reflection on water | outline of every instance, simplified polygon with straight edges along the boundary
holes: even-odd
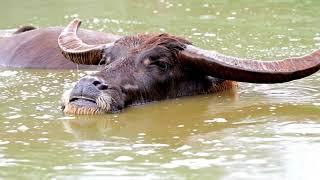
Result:
[[[88,72],[84,71],[54,71],[7,69],[0,69],[0,178],[14,177],[28,179],[50,178],[65,179],[105,179],[109,177],[123,179],[284,179],[317,179],[320,159],[320,100],[319,73],[304,79],[284,84],[262,85],[241,83],[236,95],[231,92],[174,99],[128,108],[120,113],[95,116],[75,116],[62,114],[59,105],[59,100],[63,91],[71,87],[72,83]],[[317,17],[319,17],[319,2],[304,1],[306,2],[284,1],[277,3],[246,0],[246,3],[218,1],[214,3],[203,1],[102,1],[96,0],[89,6],[87,1],[68,1],[61,4],[48,1],[21,2],[21,7],[13,6],[18,0],[13,0],[0,7],[3,17],[8,17],[9,13],[22,14],[0,22],[0,27],[13,28],[25,22],[41,25],[65,24],[69,19],[78,16],[84,19],[84,25],[89,28],[123,34],[145,31],[154,32],[165,31],[186,36],[198,45],[230,54],[237,54],[241,56],[266,58],[299,55],[319,47],[320,28]],[[40,10],[35,12],[21,11],[22,6]],[[1,30],[0,37],[6,36],[13,31]],[[48,17],[44,17],[42,11],[48,11]]]

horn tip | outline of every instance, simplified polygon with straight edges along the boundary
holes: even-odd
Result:
[[[81,25],[81,20],[77,18],[73,19],[69,24],[70,25],[74,25],[78,27]]]

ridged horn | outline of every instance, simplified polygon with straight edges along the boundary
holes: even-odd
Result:
[[[191,45],[187,45],[185,50],[181,51],[180,54],[181,58],[187,60],[188,63],[206,73],[211,76],[219,78],[228,80],[232,80],[241,82],[258,83],[279,83],[286,82],[305,77],[310,75],[316,72],[320,69],[320,49],[313,52],[307,55],[300,57],[296,57],[275,61],[252,60],[248,59],[244,59],[228,56],[211,51],[205,50]]]
[[[81,24],[81,20],[75,19],[74,20],[70,22],[66,28],[62,31],[58,38],[58,44],[65,58],[75,63],[79,64],[94,65],[98,65],[100,62],[103,56],[103,51],[104,49],[113,45],[113,43],[106,44],[90,45],[83,42],[77,35],[78,28],[79,28]]]

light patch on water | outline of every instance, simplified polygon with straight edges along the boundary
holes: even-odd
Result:
[[[236,154],[232,156],[232,159],[238,160],[239,159],[243,159],[247,156],[244,154]]]
[[[214,33],[205,33],[204,36],[209,37],[216,37],[216,34]]]
[[[76,118],[77,117],[71,116],[66,116],[58,118],[60,120],[72,120]]]
[[[0,140],[0,145],[5,145],[10,143],[10,141],[4,141]]]
[[[17,133],[19,131],[15,130],[8,130],[5,132],[10,133]]]
[[[209,4],[203,4],[202,7],[209,7]]]
[[[143,155],[144,156],[152,154],[156,152],[157,151],[151,150],[139,150],[141,151],[137,151],[136,154]]]
[[[42,142],[46,142],[49,141],[49,138],[38,138],[37,140]]]
[[[302,40],[298,38],[297,38],[289,38],[289,41],[294,42],[298,42]]]
[[[209,20],[216,19],[216,16],[212,15],[202,15],[198,18],[201,20]]]
[[[41,89],[41,91],[45,92],[49,92],[50,90],[47,86],[43,86],[39,89]]]
[[[169,169],[181,167],[186,167],[190,169],[199,169],[211,167],[211,166],[216,165],[218,166],[222,164],[224,160],[223,158],[209,159],[201,158],[197,158],[199,159],[190,159],[176,160],[172,160],[171,162],[164,164],[161,165],[161,167],[165,168],[169,168]]]
[[[237,18],[233,16],[229,16],[231,17],[228,17],[225,19],[230,20],[235,20]]]
[[[288,124],[284,126],[283,125],[280,129],[279,127],[279,133],[290,134],[300,134],[305,135],[309,134],[309,135],[313,134],[314,135],[318,135],[320,138],[320,125],[316,124]]]
[[[287,144],[286,149],[287,152],[284,159],[283,164],[285,168],[285,176],[289,179],[297,180],[300,179],[305,179],[316,180],[319,178],[320,156],[319,157],[320,148],[319,144],[311,144],[300,142],[299,143],[295,143]]]
[[[207,157],[211,156],[211,154],[206,152],[198,152],[193,155],[197,156],[202,157]]]
[[[9,77],[16,76],[18,73],[18,71],[6,70],[2,72],[0,72],[0,77]]]
[[[244,163],[248,165],[254,165],[252,166],[257,165],[265,164],[268,162],[264,159],[248,159],[250,160],[246,160]]]
[[[192,35],[197,36],[201,36],[203,34],[201,33],[195,32],[197,33],[193,33]]]
[[[30,129],[30,128],[24,125],[20,126],[16,129],[22,132],[25,132]]]
[[[40,116],[36,116],[33,118],[38,119],[52,119],[54,116],[53,115],[45,114]]]
[[[215,122],[219,123],[223,123],[228,122],[225,118],[215,118],[207,120],[206,120],[203,122],[208,123],[215,123]]]
[[[13,115],[5,117],[7,119],[17,119],[22,117],[22,115],[16,114],[17,115]]]
[[[132,145],[133,148],[137,148],[148,147],[169,147],[169,145],[167,144],[158,144],[154,143],[156,144],[136,144]]]
[[[30,143],[22,141],[15,141],[16,144],[21,144],[25,146],[29,146],[30,144]]]
[[[12,159],[0,159],[0,167],[4,167],[13,166],[17,165],[16,160]]]
[[[135,158],[128,156],[120,156],[116,158],[115,157],[114,161],[131,161]]]
[[[317,37],[313,38],[313,40],[318,41],[320,41],[320,37]]]
[[[192,148],[192,147],[188,145],[184,145],[182,146],[177,148],[176,151],[184,151]]]
[[[56,166],[52,168],[55,170],[64,170],[68,168],[65,166]]]

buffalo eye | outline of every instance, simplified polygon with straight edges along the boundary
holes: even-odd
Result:
[[[160,57],[159,55],[153,55],[149,56],[149,59],[152,61],[157,61],[161,58]]]
[[[167,71],[168,70],[170,65],[167,63],[163,61],[156,61],[150,64],[156,65],[159,69],[161,69],[163,71]]]
[[[170,70],[168,69],[172,66],[166,61],[166,57],[163,57],[157,54],[155,55],[153,55],[149,56],[149,65],[153,66],[153,67],[157,66],[156,67],[163,71],[165,71]]]

